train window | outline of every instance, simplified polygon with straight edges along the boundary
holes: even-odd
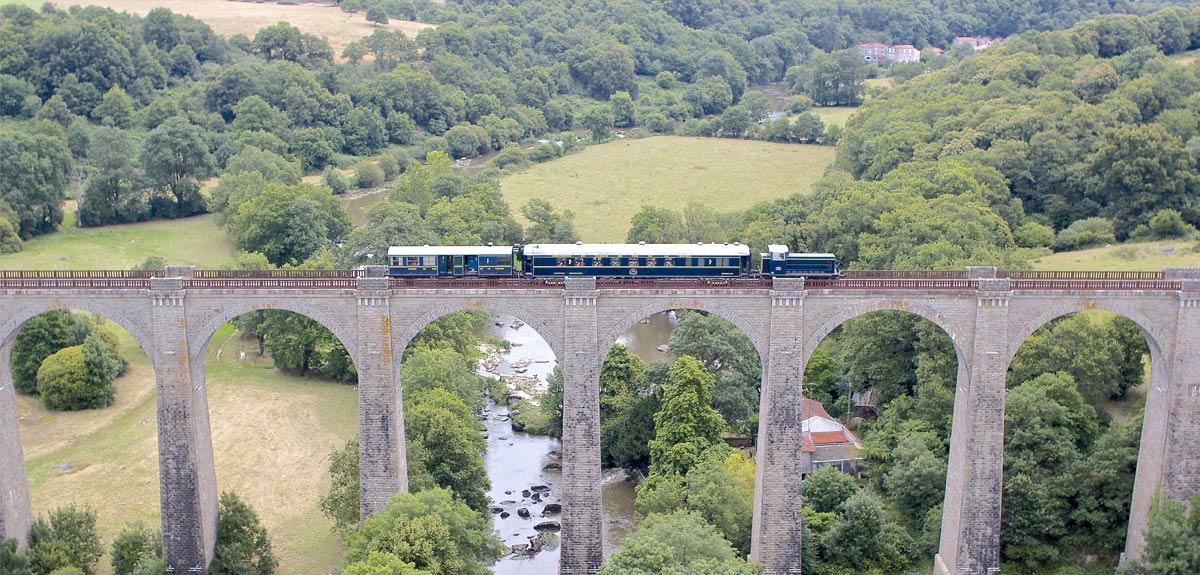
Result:
[[[657,262],[655,257],[647,257],[646,260],[646,266],[649,267],[653,267],[655,266]]]
[[[497,258],[497,264],[503,266],[511,266],[513,262],[512,256],[501,256]]]
[[[419,265],[419,260],[420,260],[419,256],[408,256],[404,257],[405,262],[404,266],[415,266]]]
[[[675,259],[671,257],[665,257],[664,260],[664,267],[673,267],[675,264]]]

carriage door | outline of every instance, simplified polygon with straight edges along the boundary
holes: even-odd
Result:
[[[463,256],[459,255],[453,256],[454,273],[453,275],[457,277],[464,275],[464,260]]]
[[[466,256],[466,268],[465,273],[472,276],[479,275],[479,260],[480,256]]]
[[[438,264],[437,275],[442,276],[451,275],[452,270],[451,265],[450,256],[446,255],[441,255],[437,257]]]

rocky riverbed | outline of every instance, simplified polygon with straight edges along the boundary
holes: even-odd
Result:
[[[558,575],[561,504],[561,443],[554,438],[513,431],[508,404],[489,402],[483,418],[488,445],[485,461],[491,484],[492,516],[497,533],[508,547],[508,554],[493,566],[493,572],[502,575]],[[481,348],[485,355],[479,366],[479,374],[503,380],[509,388],[506,399],[517,400],[537,397],[546,390],[547,380],[555,365],[553,352],[536,331],[511,317],[493,316],[489,321],[489,338],[510,342],[512,348],[505,350],[488,344]],[[606,553],[611,554],[634,523],[634,489],[622,470],[606,470],[603,485],[603,504],[606,533]]]

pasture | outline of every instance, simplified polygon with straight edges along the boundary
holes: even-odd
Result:
[[[858,111],[858,106],[839,106],[835,107],[815,107],[811,109],[824,123],[826,126],[837,125],[844,127],[851,116]]]
[[[257,358],[257,342],[238,338],[230,325],[225,325],[211,339],[205,366],[218,489],[234,491],[255,508],[270,534],[281,575],[329,573],[339,567],[344,546],[316,505],[328,486],[328,452],[357,434],[357,400],[355,387],[292,377],[275,370],[268,358]],[[98,529],[106,551],[98,570],[102,575],[109,573],[107,548],[124,525],[135,520],[158,528],[159,500],[154,374],[145,354],[128,333],[118,330],[122,353],[130,362],[129,372],[118,380],[118,403],[106,409],[67,413],[46,411],[35,397],[21,396],[18,400],[22,439],[35,515],[66,504],[87,505],[98,512]],[[239,361],[239,351],[245,350],[247,361]]]
[[[22,252],[0,255],[0,269],[128,269],[141,263],[150,256],[162,256],[169,264],[192,265],[203,268],[214,268],[235,255],[236,251],[222,230],[215,225],[211,214],[178,220],[158,221],[91,228],[75,228],[75,203],[69,200],[64,208],[64,223],[57,232],[36,237],[24,243]]]
[[[698,202],[721,212],[740,211],[756,203],[809,191],[834,158],[834,147],[770,143],[758,141],[661,136],[634,140],[623,140],[590,147],[582,151],[501,178],[502,193],[515,213],[531,199],[544,199],[556,208],[574,211],[576,227],[585,242],[623,242],[634,214],[644,205],[681,209],[689,202]]]
[[[259,29],[285,21],[305,32],[327,38],[337,57],[347,43],[368,35],[380,28],[402,31],[412,38],[422,29],[434,25],[409,21],[391,20],[384,28],[365,21],[365,10],[352,14],[343,12],[331,2],[327,4],[311,4],[283,5],[271,3],[237,2],[230,0],[52,0],[53,4],[64,8],[74,5],[100,5],[117,11],[143,15],[157,7],[166,7],[177,13],[189,15],[207,23],[216,33],[227,36],[240,33],[252,38]],[[33,4],[34,0],[16,0],[24,4]]]
[[[1072,271],[1108,271],[1112,270],[1133,271],[1159,271],[1166,267],[1200,267],[1200,253],[1197,249],[1196,240],[1179,239],[1163,241],[1124,244],[1053,254],[1034,259],[1032,262],[1034,269]]]

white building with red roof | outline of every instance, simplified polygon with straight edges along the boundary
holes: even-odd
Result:
[[[892,61],[899,62],[916,62],[920,61],[921,52],[911,44],[891,45],[875,42],[857,44],[857,48],[865,61],[872,62]]]
[[[820,402],[807,398],[802,400],[801,412],[802,422],[802,474],[808,474],[820,466],[829,465],[837,466],[844,473],[856,472],[861,457],[859,453],[863,445],[850,430],[828,414]]]

